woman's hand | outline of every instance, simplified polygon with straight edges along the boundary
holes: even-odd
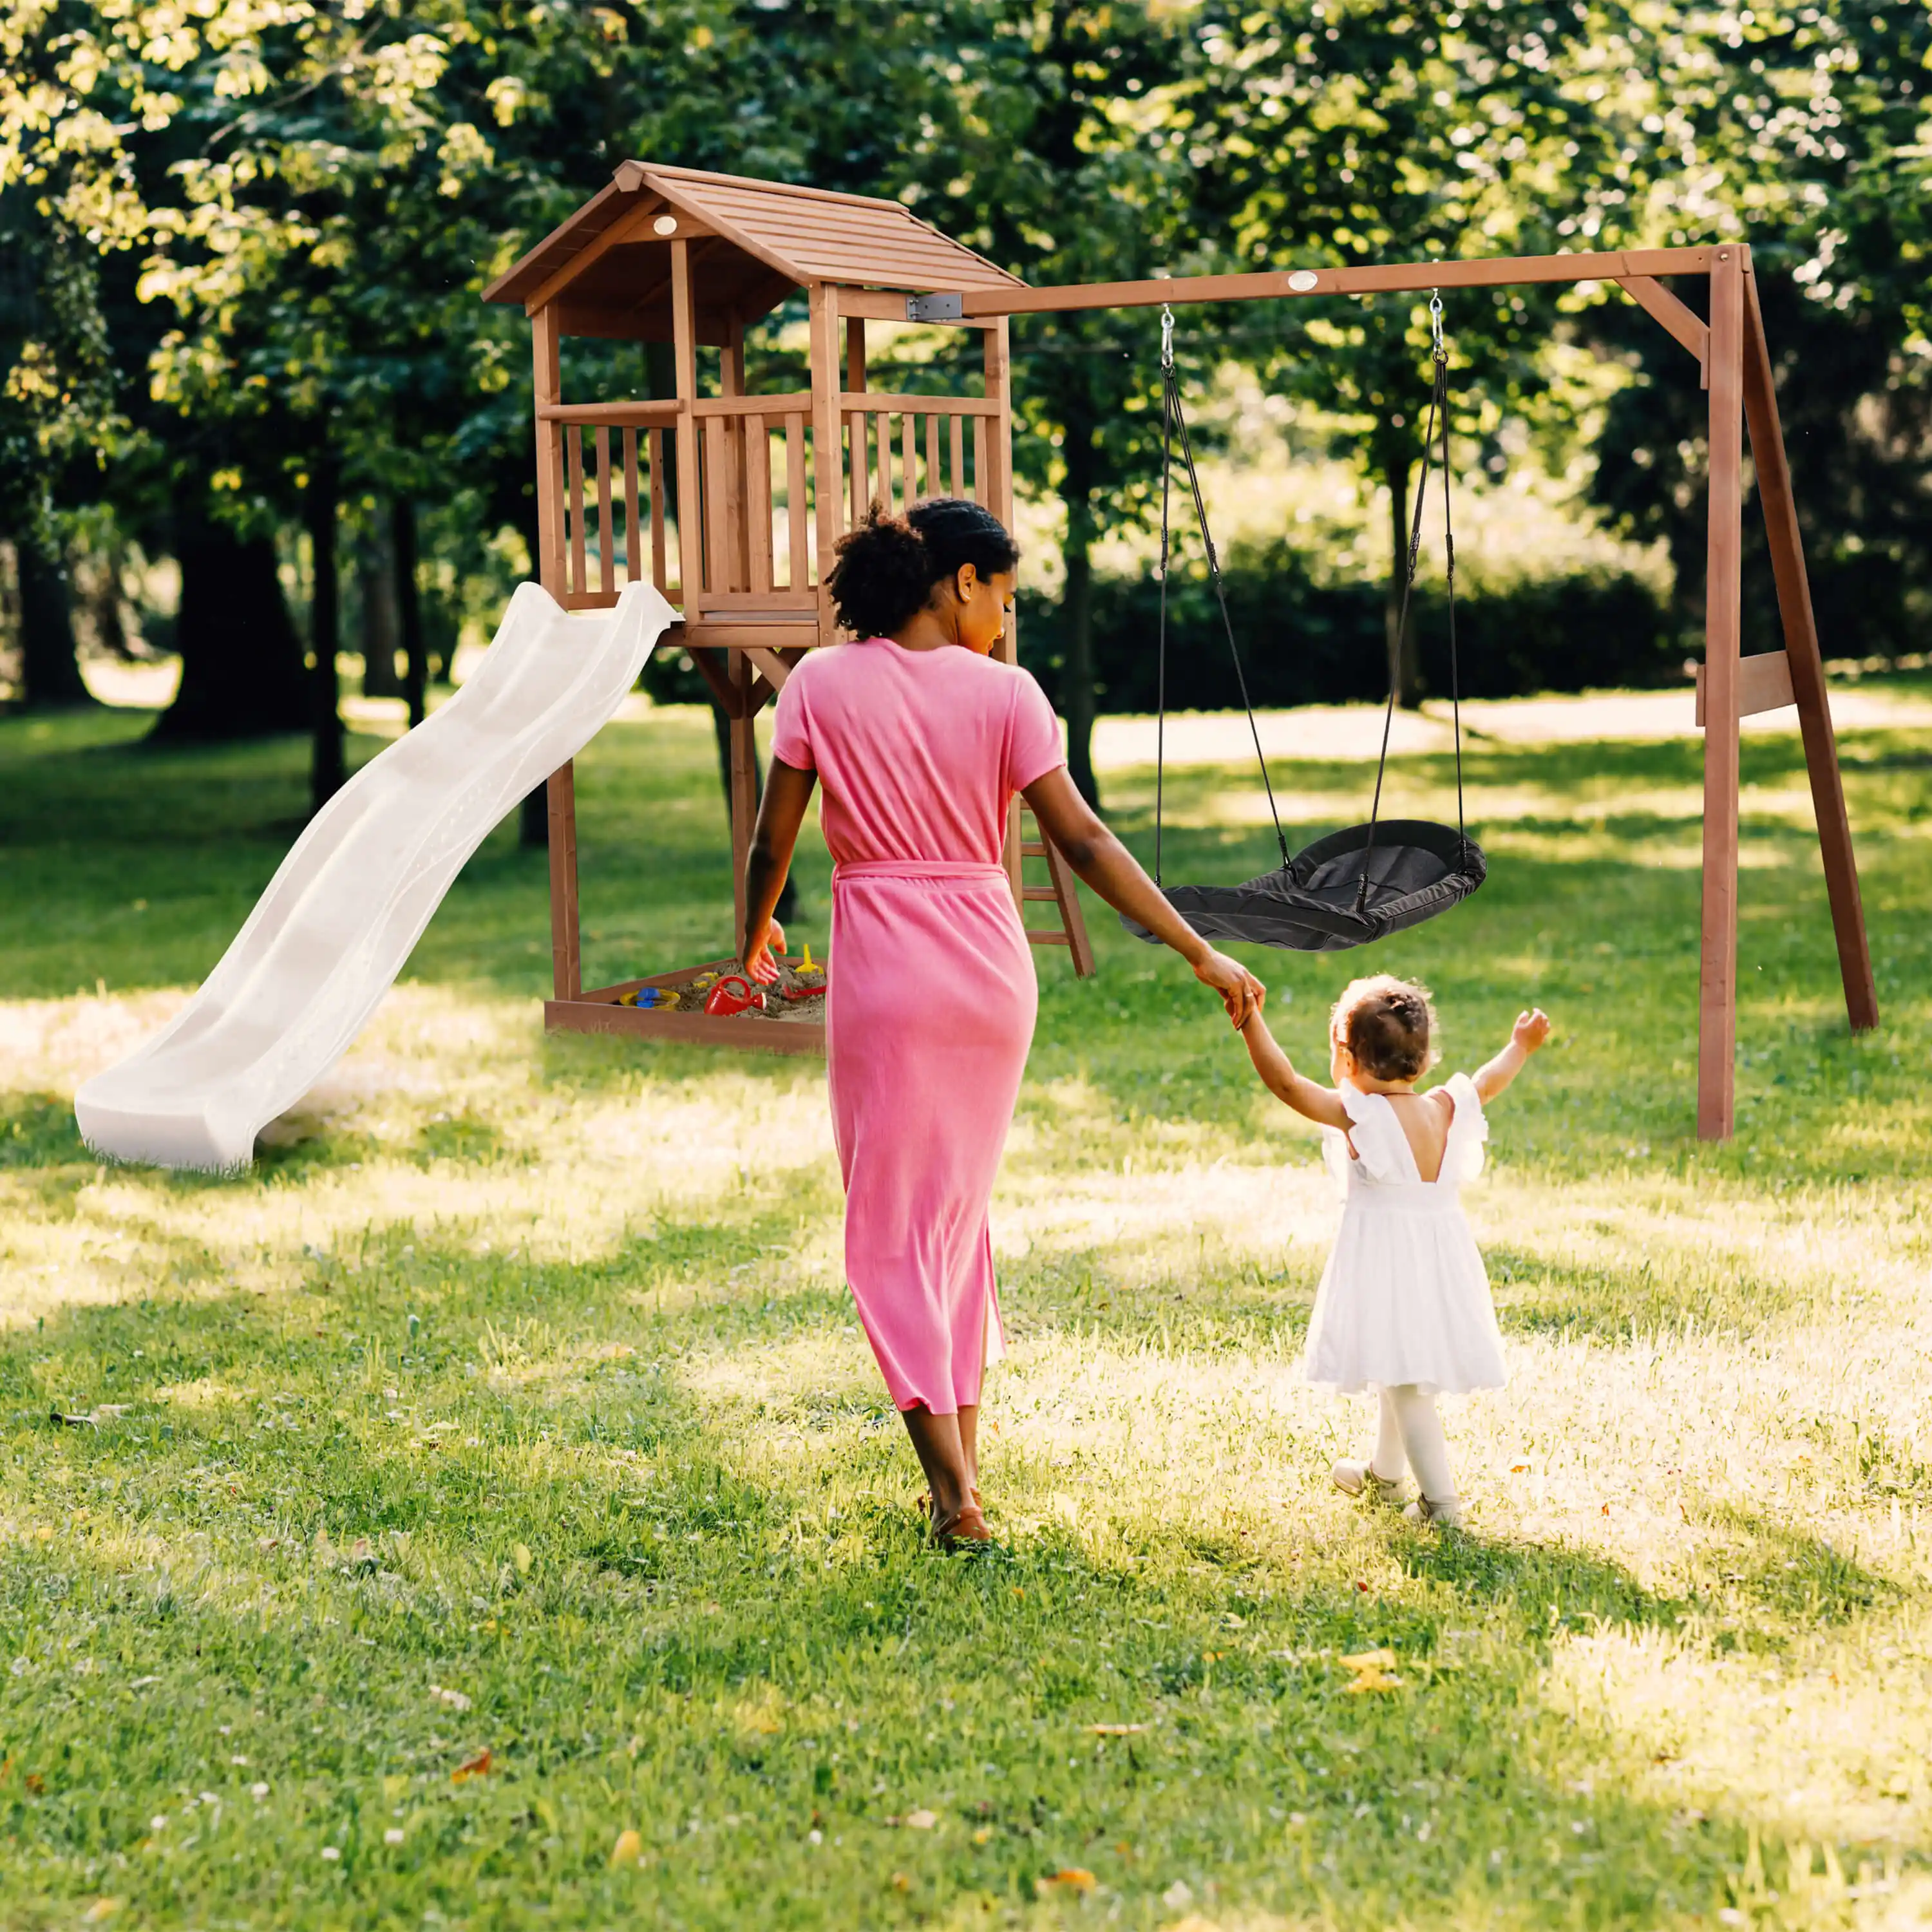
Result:
[[[1244,1027],[1251,1016],[1259,1013],[1265,1001],[1266,988],[1246,968],[1230,957],[1211,949],[1194,965],[1196,977],[1220,994],[1233,1026],[1238,1031]]]
[[[778,978],[778,968],[772,958],[770,949],[774,946],[782,956],[787,948],[784,928],[775,918],[766,917],[760,928],[748,922],[742,960],[746,975],[758,984],[770,985]]]

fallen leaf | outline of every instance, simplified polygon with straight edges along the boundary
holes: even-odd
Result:
[[[27,1774],[24,1779],[25,1787],[31,1793],[35,1796],[44,1795],[45,1788],[44,1780],[40,1774]]]
[[[1103,1737],[1123,1736],[1145,1732],[1148,1727],[1144,1723],[1096,1723],[1085,1727],[1090,1732]]]
[[[626,1828],[620,1833],[610,1855],[609,1864],[613,1869],[638,1862],[642,1855],[643,1843],[640,1833],[634,1828]]]
[[[920,1808],[906,1814],[903,1820],[904,1824],[909,1828],[920,1830],[930,1830],[936,1826],[938,1821],[937,1814],[929,1810]]]
[[[533,1561],[531,1552],[526,1544],[519,1542],[513,1545],[512,1554],[514,1565],[520,1575],[528,1575]]]
[[[121,1909],[124,1901],[118,1898],[103,1896],[97,1898],[82,1915],[83,1922],[98,1923],[106,1920]]]
[[[1346,1688],[1346,1694],[1352,1695],[1396,1690],[1401,1688],[1402,1680],[1400,1677],[1378,1671],[1360,1672],[1352,1678]]]
[[[1344,1668],[1357,1672],[1390,1669],[1395,1666],[1398,1660],[1392,1650],[1382,1649],[1342,1656],[1337,1660]]]
[[[909,1891],[910,1882],[907,1874],[902,1871],[896,1871],[891,1874],[890,1882],[894,1889],[902,1892]]]
[[[452,1772],[452,1782],[460,1783],[470,1778],[488,1774],[493,1768],[492,1754],[489,1748],[486,1748]]]
[[[1052,1888],[1059,1887],[1084,1892],[1094,1889],[1097,1882],[1092,1871],[1080,1868],[1068,1868],[1049,1874],[1036,1881],[1036,1889],[1043,1894]]]

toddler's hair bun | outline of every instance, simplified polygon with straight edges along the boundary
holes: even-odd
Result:
[[[1362,1070],[1374,1078],[1393,1082],[1415,1079],[1434,1064],[1438,1057],[1435,1043],[1438,1025],[1429,989],[1386,974],[1352,981],[1336,1004],[1331,1017],[1331,1031]]]

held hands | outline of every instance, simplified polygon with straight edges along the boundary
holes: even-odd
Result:
[[[781,956],[785,951],[786,940],[783,928],[775,918],[765,922],[762,932],[747,929],[742,961],[747,976],[756,984],[770,985],[778,978],[778,969],[771,956],[771,948],[775,946]]]
[[[1526,1054],[1533,1054],[1545,1043],[1550,1036],[1552,1022],[1540,1008],[1520,1013],[1514,1024],[1510,1042]]]
[[[1238,1030],[1244,1027],[1251,1016],[1260,1013],[1266,997],[1266,988],[1243,964],[1225,955],[1210,949],[1193,968],[1198,979],[1220,994],[1232,1025]]]

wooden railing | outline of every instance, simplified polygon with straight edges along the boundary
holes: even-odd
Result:
[[[856,524],[872,502],[901,513],[921,497],[947,494],[987,503],[992,499],[991,436],[999,406],[982,399],[858,391],[842,393],[838,402],[847,426],[846,465],[850,524]]]
[[[694,621],[702,614],[816,622],[821,561],[818,554],[817,489],[810,392],[700,398],[686,411],[674,401],[635,400],[541,406],[540,432],[560,439],[564,605],[572,609],[614,604],[624,584],[648,578]],[[901,512],[922,496],[944,494],[994,501],[997,404],[975,398],[859,392],[841,394],[843,526],[856,525],[873,501]],[[688,549],[678,498],[679,436],[694,437],[699,513]]]

